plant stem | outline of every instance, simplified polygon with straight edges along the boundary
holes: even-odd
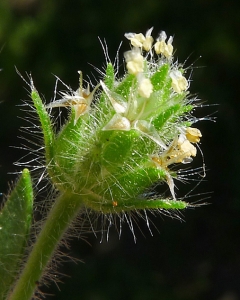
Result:
[[[51,210],[30,254],[23,271],[20,277],[8,299],[11,300],[27,300],[31,299],[44,271],[52,256],[64,233],[82,206],[82,202],[79,196],[76,198],[67,194],[62,194],[57,199]]]

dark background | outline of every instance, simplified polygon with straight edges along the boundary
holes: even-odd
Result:
[[[177,50],[175,57],[181,62],[187,60],[189,65],[195,61],[191,92],[198,93],[199,97],[209,105],[220,104],[198,110],[198,115],[204,116],[213,113],[217,118],[216,122],[203,122],[198,124],[203,134],[201,145],[208,171],[206,179],[194,193],[210,193],[209,205],[184,212],[184,222],[161,217],[154,218],[154,222],[159,231],[153,228],[153,238],[146,228],[144,222],[138,222],[143,233],[136,229],[137,241],[136,245],[129,229],[125,225],[120,241],[113,229],[109,241],[100,243],[100,236],[96,239],[93,234],[86,235],[88,242],[74,240],[71,254],[85,262],[77,264],[67,263],[60,270],[71,277],[63,279],[64,283],[59,285],[60,293],[54,284],[45,292],[56,294],[50,299],[87,299],[91,300],[114,299],[129,299],[198,300],[202,299],[235,300],[240,299],[240,194],[239,183],[240,179],[239,96],[240,61],[239,57],[240,39],[240,2],[236,0],[180,0],[176,1],[140,0],[127,1],[91,0],[70,1],[44,0],[1,0],[0,5],[0,63],[0,119],[1,123],[0,138],[1,145],[0,160],[0,192],[6,192],[8,188],[7,182],[14,180],[15,176],[7,173],[19,170],[12,163],[22,156],[22,152],[9,146],[20,146],[19,127],[25,124],[21,118],[24,114],[17,105],[21,104],[21,99],[28,99],[28,93],[23,86],[27,87],[16,73],[15,65],[22,74],[31,72],[37,89],[48,101],[52,98],[55,80],[52,74],[56,74],[65,82],[74,88],[78,86],[77,69],[89,75],[95,71],[88,63],[101,68],[104,61],[104,55],[97,37],[107,40],[110,58],[114,58],[120,42],[125,40],[121,52],[127,49],[129,43],[123,37],[125,32],[144,32],[154,25],[154,36],[162,29],[169,35],[174,35],[174,46]],[[189,185],[181,188],[188,190],[192,188]]]

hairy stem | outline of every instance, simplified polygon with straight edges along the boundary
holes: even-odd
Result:
[[[82,201],[78,197],[76,198],[67,194],[62,194],[56,201],[52,209],[49,214],[47,219],[40,233],[30,254],[24,269],[16,285],[8,299],[11,300],[29,300],[33,295],[36,287],[42,276],[44,271],[61,239],[64,233],[77,214],[80,209],[82,205]]]

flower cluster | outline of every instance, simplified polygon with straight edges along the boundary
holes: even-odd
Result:
[[[127,73],[121,78],[116,78],[114,69],[110,61],[107,67],[105,77],[90,91],[89,85],[83,89],[82,75],[80,71],[80,85],[78,91],[60,92],[62,99],[51,102],[46,108],[61,107],[72,107],[70,122],[65,126],[55,144],[58,151],[54,150],[55,157],[49,158],[49,172],[61,171],[61,174],[54,174],[58,188],[65,190],[73,189],[75,193],[86,194],[86,204],[97,210],[103,210],[104,205],[111,203],[113,209],[120,206],[122,210],[133,199],[137,199],[155,182],[162,180],[167,182],[173,199],[176,200],[173,177],[170,166],[174,164],[183,164],[190,163],[197,152],[196,147],[192,144],[200,142],[201,132],[196,128],[191,127],[190,111],[194,108],[193,102],[190,98],[188,90],[189,86],[183,67],[173,62],[173,36],[168,37],[162,30],[154,43],[152,35],[153,27],[144,34],[140,33],[126,33],[125,37],[131,42],[131,49],[124,53]],[[95,93],[98,88],[103,89],[100,97]],[[89,201],[90,193],[95,201]],[[144,203],[141,199],[142,206],[144,209]]]

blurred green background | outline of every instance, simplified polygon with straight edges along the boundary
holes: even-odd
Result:
[[[233,300],[240,299],[240,175],[239,98],[240,86],[239,82],[240,62],[239,56],[240,42],[240,0],[180,0],[176,1],[148,0],[129,1],[89,0],[0,0],[0,69],[0,118],[1,122],[0,139],[0,192],[6,192],[8,188],[7,182],[14,180],[15,176],[7,173],[20,170],[11,163],[17,160],[25,153],[9,146],[20,146],[21,142],[16,136],[20,136],[19,127],[26,124],[23,119],[24,114],[17,105],[22,104],[21,99],[29,99],[29,93],[24,83],[16,73],[15,66],[23,74],[31,72],[38,90],[48,102],[53,96],[55,74],[74,89],[78,86],[78,70],[82,70],[85,75],[97,74],[89,63],[99,68],[104,65],[104,56],[98,38],[106,39],[109,50],[109,56],[114,60],[120,41],[124,40],[120,53],[128,48],[129,43],[123,37],[125,32],[144,32],[154,25],[154,36],[162,29],[169,35],[174,35],[175,58],[182,62],[187,59],[186,65],[194,64],[191,92],[198,94],[205,104],[220,104],[197,110],[198,117],[213,114],[217,119],[217,123],[204,121],[197,125],[203,133],[201,144],[208,172],[206,179],[192,194],[210,192],[209,205],[184,212],[184,222],[158,216],[152,218],[159,232],[153,227],[153,238],[142,221],[138,221],[142,233],[136,228],[137,243],[135,244],[128,226],[124,226],[120,241],[115,231],[111,229],[109,241],[100,243],[100,235],[85,234],[87,241],[73,240],[70,254],[85,261],[77,265],[73,263],[64,264],[59,270],[70,277],[63,278],[64,284],[52,285],[44,292],[56,295],[45,299],[68,299],[95,300],[112,299],[141,300],[145,299],[180,300],[198,300],[202,299]],[[186,185],[181,193],[189,190],[194,186]],[[197,197],[193,196],[192,201],[206,197],[202,195]]]

